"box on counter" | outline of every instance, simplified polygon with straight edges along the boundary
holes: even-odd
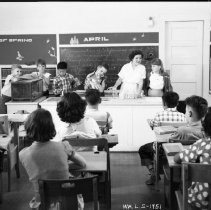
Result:
[[[14,82],[11,83],[11,89],[12,93],[11,98],[12,96],[12,101],[34,101],[42,96],[43,90],[43,83],[42,79],[24,79]]]

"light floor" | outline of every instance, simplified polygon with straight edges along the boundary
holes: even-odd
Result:
[[[154,186],[146,186],[145,181],[148,177],[148,172],[145,167],[141,166],[139,157],[137,153],[111,153],[110,157],[111,159],[111,168],[112,200],[112,210],[140,209],[149,210],[153,210],[152,204],[158,204],[156,205],[162,208],[155,208],[158,209],[165,210],[163,203],[164,203],[163,194],[163,181],[161,180],[159,184],[159,190],[156,190]],[[0,204],[0,210],[29,210],[28,202],[29,202],[33,195],[31,184],[29,183],[27,175],[24,169],[21,166],[21,178],[17,179],[13,171],[12,178],[12,188],[10,193],[6,192],[7,184],[6,173],[4,173],[4,199],[2,204]]]

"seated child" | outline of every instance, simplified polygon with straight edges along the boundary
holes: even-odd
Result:
[[[197,141],[193,144],[187,149],[179,153],[174,156],[174,159],[176,163],[187,162],[199,162],[203,164],[211,164],[211,113],[207,113],[203,121],[202,122],[202,126],[204,130],[205,134],[205,137]],[[189,187],[188,192],[188,202],[192,208],[191,209],[194,207],[198,209],[201,209],[208,210],[208,198],[209,188],[208,183],[191,182],[193,184]]]
[[[86,111],[85,115],[88,116],[92,117],[94,119],[98,122],[99,121],[105,122],[105,125],[103,126],[99,125],[100,128],[102,132],[102,134],[107,134],[112,127],[112,123],[113,121],[110,114],[107,112],[99,110],[99,105],[101,102],[101,96],[100,98],[101,93],[96,89],[87,89],[85,93],[85,97],[88,105]]]
[[[13,64],[11,67],[11,74],[7,76],[3,87],[1,91],[1,114],[6,114],[7,112],[7,108],[5,104],[7,102],[11,100],[11,82],[14,82],[19,80],[19,78],[22,74],[22,68],[21,66],[17,64]]]
[[[109,68],[110,67],[106,64],[104,63],[102,64],[97,66],[97,70],[87,75],[84,84],[84,88],[85,90],[90,89],[98,89],[102,96],[104,95],[104,91],[106,86],[106,79],[107,77],[105,75],[107,72]]]
[[[83,157],[76,153],[71,146],[67,141],[60,142],[56,142],[50,141],[55,135],[56,133],[53,122],[50,112],[44,109],[37,109],[31,113],[25,123],[26,134],[28,139],[34,141],[32,145],[21,150],[19,154],[20,160],[26,170],[26,171],[33,186],[35,196],[30,203],[30,206],[33,207],[40,204],[40,200],[38,180],[41,179],[69,179],[70,177],[68,162],[70,160],[75,163],[76,167],[85,167],[86,163]]]
[[[63,95],[65,93],[72,91],[73,89],[81,84],[78,78],[74,78],[71,74],[67,73],[66,74],[67,68],[67,63],[65,62],[59,62],[57,65],[57,67],[58,75],[54,78],[53,83],[53,93],[56,95]]]
[[[184,114],[177,111],[176,109],[179,99],[179,95],[175,92],[165,92],[162,97],[163,105],[164,110],[161,112],[156,114],[155,118],[150,122],[150,123],[152,127],[157,126],[159,126],[160,122],[170,122],[174,123],[175,122],[186,122],[186,119]],[[154,185],[155,183],[155,178],[154,165],[153,161],[154,155],[153,142],[144,145],[139,148],[139,153],[141,160],[141,165],[146,166],[150,173],[150,178],[146,182],[147,185]]]
[[[50,75],[52,74],[45,72],[46,64],[46,62],[42,59],[38,59],[37,64],[37,68],[38,72],[33,72],[31,73],[32,77],[39,78],[41,78],[43,81],[43,95],[45,96],[49,96],[49,91],[50,79]]]
[[[77,93],[73,92],[68,92],[70,93],[65,93],[60,102],[58,102],[57,107],[57,111],[59,118],[60,116],[61,121],[68,123],[68,125],[65,129],[65,131],[61,136],[65,137],[66,136],[70,136],[71,134],[78,133],[85,136],[86,137],[92,138],[101,137],[101,131],[98,125],[94,119],[90,117],[84,115],[86,108],[86,101],[81,98]]]
[[[207,100],[199,96],[197,96],[193,95],[193,96],[186,98],[185,102],[186,104],[186,113],[185,113],[188,124],[184,126],[180,126],[175,133],[171,136],[169,140],[175,140],[173,139],[180,140],[197,140],[202,138],[203,136],[201,120],[202,120],[207,112],[208,108],[208,104]]]

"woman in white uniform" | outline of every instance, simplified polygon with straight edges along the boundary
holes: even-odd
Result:
[[[126,98],[136,98],[141,97],[143,84],[143,81],[146,77],[146,71],[145,66],[141,64],[141,61],[143,57],[143,53],[139,50],[135,50],[130,53],[129,58],[131,62],[128,63],[123,66],[120,71],[118,75],[119,77],[115,84],[112,88],[113,91],[116,91],[117,87],[122,83],[121,87],[119,97],[123,99]]]

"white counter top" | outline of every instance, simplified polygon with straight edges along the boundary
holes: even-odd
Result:
[[[13,105],[21,105],[19,104],[23,105],[25,104],[26,105],[31,104],[31,105],[40,103],[41,102],[45,100],[47,98],[44,96],[39,98],[34,101],[10,101],[4,104],[8,105],[12,104]]]
[[[126,105],[135,106],[149,106],[147,105],[154,106],[162,105],[162,101],[161,97],[146,97],[135,99],[120,99],[117,97],[102,97],[102,101],[101,105],[105,105],[120,106],[128,106]],[[46,105],[53,105],[57,104],[60,100],[60,97],[51,97],[45,100],[40,103],[41,106],[45,104]]]

